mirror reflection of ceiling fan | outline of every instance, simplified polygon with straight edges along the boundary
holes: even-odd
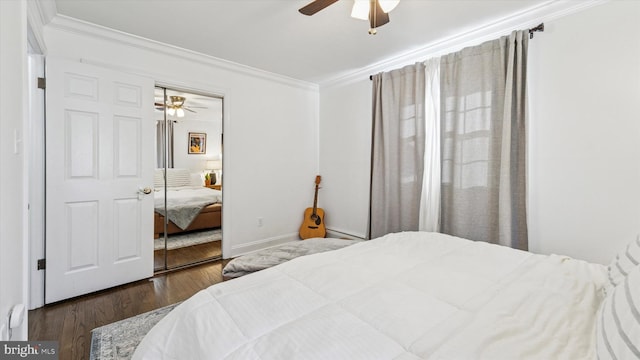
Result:
[[[198,112],[192,109],[199,108],[206,108],[204,107],[191,106],[189,107],[185,106],[186,98],[182,96],[169,96],[169,98],[164,105],[162,102],[156,102],[155,105],[157,110],[163,110],[166,108],[168,115],[180,117],[185,117],[185,110],[194,113]]]
[[[354,5],[351,14],[352,17],[364,20],[369,20],[370,24],[369,34],[375,35],[377,33],[376,28],[386,24],[389,22],[389,17],[388,13],[398,5],[399,0],[354,0]],[[310,3],[299,10],[299,12],[305,15],[311,16],[338,1],[339,0],[315,0]]]

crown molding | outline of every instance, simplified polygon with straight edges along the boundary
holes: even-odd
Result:
[[[58,14],[51,21],[47,26],[53,29],[75,34],[96,38],[131,47],[174,57],[233,72],[244,75],[263,79],[280,83],[286,85],[313,91],[319,91],[319,86],[317,84],[296,79],[226,60],[207,55],[194,51],[120,31],[66,16]]]
[[[41,37],[43,27],[46,26],[63,31],[98,38],[132,47],[175,57],[230,71],[241,74],[277,82],[287,85],[314,91],[324,88],[342,86],[361,81],[378,72],[387,71],[430,58],[442,55],[508,34],[513,30],[532,27],[544,21],[550,21],[612,1],[610,0],[551,0],[525,10],[461,33],[429,43],[417,49],[405,53],[401,53],[381,61],[364,67],[355,71],[350,71],[331,78],[313,83],[296,79],[182,48],[58,14],[54,0],[28,0],[30,24],[34,27],[36,38],[43,52],[47,52]]]
[[[328,88],[348,85],[366,79],[373,74],[394,69],[420,61],[457,51],[465,47],[474,45],[506,35],[515,29],[523,29],[533,27],[544,21],[550,21],[600,5],[612,0],[585,0],[581,1],[569,0],[552,0],[511,15],[498,20],[452,36],[429,43],[415,50],[397,55],[362,68],[356,71],[345,73],[328,80],[319,82],[320,88]],[[535,36],[542,36],[540,33]]]
[[[57,15],[57,8],[55,0],[29,0],[27,2],[30,7],[32,6],[38,10],[38,15],[40,16],[40,20],[43,25],[45,25],[51,22],[53,18]]]
[[[56,5],[54,0],[31,0],[26,2],[27,8],[27,16],[28,26],[30,27],[29,40],[31,46],[42,54],[46,54],[46,46],[43,34],[45,25],[49,23],[57,13]]]

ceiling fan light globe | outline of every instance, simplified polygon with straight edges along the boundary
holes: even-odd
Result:
[[[369,0],[354,0],[354,4],[352,8],[351,17],[358,19],[364,20],[368,20],[369,8]]]
[[[385,13],[389,13],[390,12],[396,8],[400,1],[401,0],[380,0],[380,5],[383,10]]]
[[[354,0],[354,5],[352,8],[351,17],[358,19],[365,20],[369,20],[370,0]],[[400,0],[379,0],[380,6],[385,13],[389,13],[391,11],[399,4]]]
[[[168,107],[170,108],[167,108],[167,114],[172,116],[176,114],[176,109],[172,107]]]
[[[178,108],[176,111],[177,116],[179,117],[183,117],[185,116],[185,112],[184,112],[183,108]]]

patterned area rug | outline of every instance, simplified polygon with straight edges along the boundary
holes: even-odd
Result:
[[[90,360],[127,360],[131,358],[137,346],[150,329],[179,304],[174,304],[145,313],[94,329],[92,333]]]
[[[167,249],[170,250],[201,244],[209,242],[217,241],[222,239],[222,233],[220,228],[217,229],[198,231],[182,234],[169,235],[167,242]],[[164,248],[164,241],[163,237],[158,239],[154,239],[154,250],[159,250]]]

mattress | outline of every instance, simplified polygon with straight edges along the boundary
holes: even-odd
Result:
[[[602,300],[607,267],[557,255],[543,256],[495,245],[433,233],[405,232],[389,235],[336,250],[297,258],[277,266],[209,287],[181,304],[150,331],[137,348],[133,359],[382,359],[595,359],[595,315]]]

